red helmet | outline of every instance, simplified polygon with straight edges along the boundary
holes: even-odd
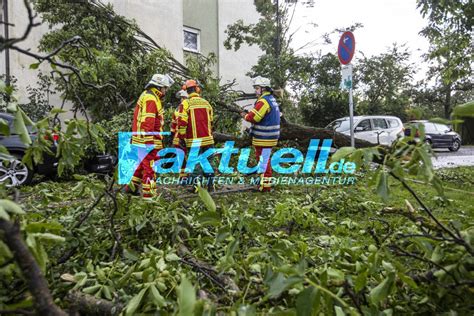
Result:
[[[197,80],[189,79],[191,80],[187,80],[185,84],[186,89],[194,87],[196,87],[200,86],[200,84]]]

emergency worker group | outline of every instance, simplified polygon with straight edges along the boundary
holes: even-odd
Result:
[[[157,154],[164,146],[165,142],[162,134],[165,123],[162,101],[170,87],[175,83],[169,75],[155,74],[146,85],[136,104],[133,119],[131,144],[137,147],[139,165],[136,169],[129,184],[124,187],[124,192],[139,195],[141,186],[141,196],[148,199],[156,195],[156,176],[153,166],[160,158]],[[183,151],[185,158],[192,148],[199,147],[200,151],[204,151],[214,146],[213,129],[213,122],[214,116],[213,109],[209,102],[201,97],[202,87],[198,81],[190,79],[186,81],[181,90],[177,92],[176,96],[180,101],[179,105],[173,113],[170,128],[172,140],[172,146]],[[243,111],[239,114],[246,121],[251,123],[250,132],[257,162],[261,160],[268,162],[273,147],[277,145],[280,133],[280,111],[268,78],[258,76],[252,79],[257,99],[251,111]],[[259,169],[260,179],[259,191],[268,193],[271,189],[270,180],[273,173],[269,162]],[[189,176],[184,168],[185,164],[183,162],[179,177],[184,180]],[[206,178],[211,180],[214,174],[202,174]],[[209,190],[212,190],[212,181],[207,181]]]

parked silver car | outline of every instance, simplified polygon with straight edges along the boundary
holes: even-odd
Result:
[[[376,144],[380,144],[389,145],[399,137],[403,137],[403,125],[400,119],[394,116],[354,116],[354,132],[355,138],[367,141]],[[325,129],[331,129],[344,134],[350,135],[350,127],[349,116],[336,120],[327,125]]]

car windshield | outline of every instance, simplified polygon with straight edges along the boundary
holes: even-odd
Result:
[[[327,126],[326,127],[327,129],[331,129],[336,131],[339,132],[343,132],[349,130],[350,126],[350,122],[349,119],[342,119],[334,121]]]

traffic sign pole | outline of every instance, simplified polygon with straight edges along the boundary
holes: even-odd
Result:
[[[355,147],[354,131],[353,112],[353,101],[352,88],[352,84],[349,91],[349,106],[350,124],[350,133],[351,143],[351,147]]]
[[[353,57],[355,50],[355,39],[353,33],[349,31],[345,31],[342,35],[339,41],[338,50],[338,57],[340,61],[343,66],[342,75],[342,88],[345,88],[349,90],[349,104],[350,126],[350,131],[351,147],[355,147],[354,131],[353,112],[353,105],[352,82],[352,66],[350,63]]]

